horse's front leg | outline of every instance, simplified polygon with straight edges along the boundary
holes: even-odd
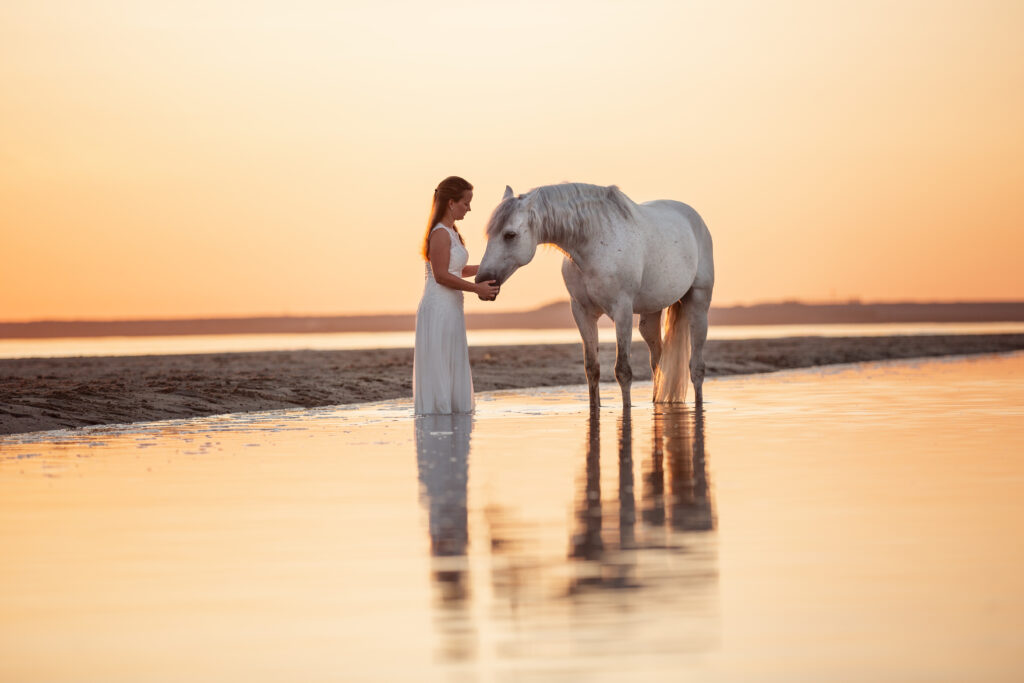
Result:
[[[600,369],[598,357],[598,339],[597,322],[600,314],[586,309],[574,299],[571,299],[571,308],[573,316],[582,338],[584,350],[584,362],[589,391],[590,407],[593,412],[600,407],[599,383]]]
[[[632,370],[630,362],[630,350],[632,335],[633,312],[631,306],[620,306],[612,315],[616,329],[616,353],[615,376],[620,386],[622,397],[623,410],[629,410],[631,405],[630,392],[632,377]]]

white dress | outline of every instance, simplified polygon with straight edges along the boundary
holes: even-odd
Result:
[[[463,291],[447,287],[436,282],[428,260],[425,269],[425,283],[423,295],[417,311],[413,379],[415,414],[471,413],[474,406],[472,378],[469,361],[463,303]],[[439,223],[431,232],[440,229],[447,230],[451,239],[449,272],[461,278],[462,271],[468,262],[468,253],[455,231]]]

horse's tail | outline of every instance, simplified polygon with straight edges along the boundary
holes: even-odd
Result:
[[[663,339],[661,356],[654,374],[654,402],[659,403],[680,403],[685,402],[689,382],[690,328],[688,318],[680,300],[668,307],[663,323]]]

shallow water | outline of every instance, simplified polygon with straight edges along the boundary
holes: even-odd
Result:
[[[0,339],[0,359],[57,357],[163,355],[299,350],[334,350],[414,347],[414,331],[399,332],[349,332],[325,333],[144,336],[19,339]],[[955,335],[1024,333],[1024,322],[988,322],[984,323],[906,323],[783,325],[714,325],[709,330],[709,339],[764,339],[803,336],[844,337],[907,335]],[[471,346],[549,344],[579,344],[579,332],[574,329],[516,329],[468,330],[468,341]],[[614,332],[610,320],[603,318],[599,337],[605,341],[614,342]],[[638,331],[634,328],[634,343],[644,343]]]
[[[625,420],[611,386],[599,418],[590,419],[583,387],[483,394],[476,417],[412,419],[408,402],[196,419],[0,438],[0,680],[500,680],[524,677],[563,680],[1019,680],[1024,669],[1024,354],[873,364],[709,380],[703,412],[689,407],[656,412],[647,402],[651,385],[638,384],[630,417]]]

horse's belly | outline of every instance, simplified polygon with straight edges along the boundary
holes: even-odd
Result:
[[[678,282],[677,286],[643,290],[635,297],[633,307],[634,313],[653,313],[664,309],[681,299],[692,283],[693,278],[685,285],[682,280]]]
[[[647,255],[640,289],[634,301],[634,311],[638,313],[648,313],[664,309],[683,297],[693,284],[697,274],[697,259],[695,245],[692,235],[684,234],[680,235],[676,244],[672,244],[670,248],[655,251]]]

